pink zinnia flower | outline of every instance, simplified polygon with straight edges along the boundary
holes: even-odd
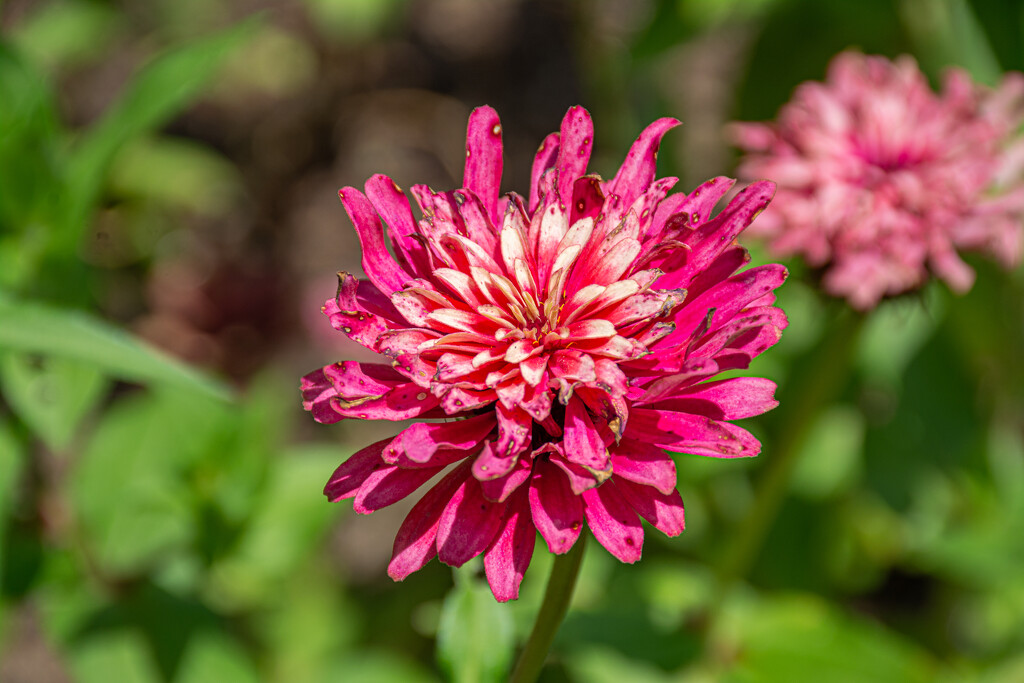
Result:
[[[469,118],[464,189],[437,193],[422,185],[411,188],[424,218],[416,220],[402,191],[385,175],[371,177],[363,192],[347,186],[339,193],[361,239],[366,282],[342,272],[338,295],[323,307],[334,327],[390,360],[390,364],[339,362],[303,377],[304,407],[323,423],[345,419],[425,420],[357,452],[336,470],[324,490],[331,502],[353,497],[355,511],[367,514],[404,498],[438,475],[444,475],[415,506],[397,533],[389,574],[399,581],[435,557],[455,567],[482,553],[488,581],[498,601],[516,598],[539,531],[553,553],[567,553],[587,525],[599,542],[623,562],[638,560],[644,539],[640,516],[671,537],[682,532],[685,523],[673,460],[662,449],[716,457],[754,456],[761,444],[731,420],[757,415],[775,406],[773,382],[745,377],[705,382],[721,371],[742,368],[776,341],[787,322],[772,293],[787,276],[783,266],[768,265],[735,273],[749,257],[734,239],[769,202],[774,187],[765,181],[748,187],[713,219],[710,211],[734,182],[724,178],[712,179],[688,195],[670,193],[676,178],[655,179],[655,160],[661,137],[679,122],[659,119],[642,133],[613,180],[586,174],[594,132],[589,114],[579,106],[568,110],[559,133],[547,136],[536,155],[528,200],[514,194],[498,197],[502,166],[501,126],[494,110],[483,106]]]
[[[1019,261],[1022,247],[1024,141],[1016,134],[1024,118],[1024,77],[1009,74],[995,92],[975,85],[961,69],[948,71],[941,95],[932,91],[912,58],[904,56],[895,61],[848,52],[834,58],[826,82],[801,84],[790,103],[782,107],[776,124],[734,124],[736,143],[748,152],[739,167],[742,176],[774,179],[779,190],[771,209],[755,228],[778,254],[801,254],[811,266],[822,267],[824,288],[862,310],[872,307],[881,299],[921,287],[931,271],[961,293],[972,286],[974,273],[960,258],[956,250],[973,249],[989,252],[1008,267]]]

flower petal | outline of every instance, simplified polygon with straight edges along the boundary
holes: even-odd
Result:
[[[528,497],[525,492],[521,492],[508,501],[499,531],[484,554],[484,566],[487,579],[493,594],[500,603],[518,598],[520,585],[532,558],[536,539],[536,531],[531,518]]]
[[[357,232],[362,248],[362,265],[367,277],[384,293],[389,296],[402,287],[413,277],[396,263],[388,251],[384,238],[383,225],[375,209],[363,193],[352,187],[346,187],[339,191],[339,196]]]
[[[388,567],[388,575],[396,581],[400,581],[421,568],[437,554],[436,543],[436,536],[441,517],[454,492],[470,474],[468,462],[452,471],[426,493],[423,497],[412,509],[397,532],[393,548],[392,558]]]
[[[627,479],[635,483],[652,487],[666,495],[675,490],[677,483],[677,474],[675,462],[665,451],[651,444],[623,438],[611,454],[613,476],[617,479]]]
[[[600,486],[586,491],[582,494],[587,522],[594,536],[608,551],[622,562],[633,563],[640,559],[642,553],[643,537],[643,530],[637,514],[622,495],[617,491],[614,481],[607,481]]]
[[[667,495],[653,488],[622,479],[615,479],[615,483],[619,492],[637,513],[669,537],[675,537],[682,533],[685,527],[685,517],[683,504],[680,494],[675,489]]]
[[[324,493],[330,502],[335,502],[355,496],[359,488],[376,469],[384,465],[381,455],[384,448],[390,443],[390,439],[384,439],[368,446],[353,454],[334,471],[324,489]]]
[[[497,225],[501,217],[498,212],[498,201],[503,162],[502,128],[497,112],[488,105],[475,108],[470,116],[467,128],[466,151],[463,186],[476,194],[486,208],[492,222]]]
[[[440,519],[436,539],[439,560],[448,565],[458,567],[481,553],[488,547],[500,528],[505,504],[491,502],[484,497],[478,481],[472,477],[467,477],[453,494]]]
[[[656,160],[662,138],[669,130],[681,124],[677,119],[667,117],[656,120],[644,129],[633,144],[616,175],[608,184],[608,192],[619,195],[626,206],[631,205],[638,196],[647,189],[654,180],[656,172]]]
[[[596,429],[584,404],[578,397],[573,397],[566,407],[564,430],[564,441],[565,457],[571,462],[596,470],[603,470],[607,468],[609,461],[609,455],[604,443]]]
[[[567,477],[557,467],[546,460],[540,459],[535,461],[529,489],[529,502],[534,523],[553,554],[562,554],[568,551],[576,541],[581,531],[583,522],[583,507],[581,498],[572,492]]]

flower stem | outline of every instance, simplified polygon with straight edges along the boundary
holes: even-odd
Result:
[[[828,332],[807,365],[793,381],[781,403],[787,407],[785,417],[781,422],[778,438],[767,460],[764,473],[759,481],[754,501],[737,530],[732,545],[727,549],[718,574],[723,586],[746,576],[759,554],[789,488],[789,481],[797,463],[810,427],[821,410],[829,405],[845,384],[865,316],[845,311],[827,325]]]
[[[575,586],[584,551],[586,535],[584,532],[569,551],[562,555],[556,555],[541,607],[537,615],[532,631],[522,652],[510,679],[510,683],[532,683],[537,680],[555,635],[566,614]]]

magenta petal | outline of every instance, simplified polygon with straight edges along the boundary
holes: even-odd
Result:
[[[339,396],[346,400],[352,400],[371,397],[379,397],[394,389],[397,385],[406,383],[404,378],[394,370],[392,366],[378,363],[362,363],[354,361],[346,361],[326,366],[323,370],[325,377],[329,380]]]
[[[749,269],[733,276],[712,287],[691,301],[677,314],[674,321],[678,328],[670,337],[686,338],[702,325],[711,311],[711,330],[726,323],[750,303],[779,287],[789,275],[785,267],[775,264],[770,264]]]
[[[504,504],[491,502],[484,497],[479,484],[475,478],[468,476],[453,494],[441,517],[437,532],[436,543],[439,560],[448,565],[457,567],[483,552],[494,538],[501,526]]]
[[[532,215],[537,209],[541,200],[541,180],[546,171],[554,167],[558,153],[560,137],[558,133],[550,133],[542,142],[535,156],[531,173],[531,182],[528,206],[528,212]]]
[[[524,483],[530,478],[532,467],[531,463],[525,458],[520,458],[514,462],[511,470],[506,474],[494,479],[480,480],[481,488],[485,497],[489,500],[496,502],[503,502]],[[481,454],[482,456],[487,450],[486,445]]]
[[[600,486],[584,492],[582,496],[587,522],[594,536],[610,553],[623,562],[634,563],[641,558],[643,539],[643,530],[636,513],[626,500],[617,490],[613,481],[607,481]]]
[[[499,117],[495,110],[487,105],[474,109],[470,116],[467,129],[466,156],[463,186],[476,194],[484,204],[493,224],[499,224],[501,217],[498,208],[503,161],[502,131]]]
[[[451,448],[465,450],[468,454],[489,434],[496,424],[494,414],[485,413],[468,419],[437,423],[416,423],[407,428],[401,435],[401,443],[408,457],[413,461],[426,462],[439,448]]]
[[[397,532],[393,548],[393,554],[388,569],[388,575],[396,581],[400,581],[421,568],[437,554],[435,542],[440,519],[453,493],[469,475],[469,467],[468,462],[452,471],[426,493],[423,497],[412,509]]]
[[[581,106],[573,106],[566,112],[561,125],[558,155],[556,166],[558,170],[557,189],[562,202],[568,204],[573,201],[573,188],[577,179],[585,174],[592,150],[593,130],[593,123],[589,112]]]
[[[487,579],[493,594],[500,603],[518,598],[520,584],[531,561],[536,541],[536,531],[531,519],[528,496],[522,492],[508,501],[499,531],[484,554],[484,566]]]
[[[743,377],[704,383],[689,387],[672,396],[667,396],[655,403],[652,407],[706,415],[719,420],[737,420],[762,414],[778,406],[778,401],[774,399],[775,383],[763,378],[747,378]]]
[[[685,527],[685,519],[683,503],[680,494],[675,489],[667,495],[651,487],[645,486],[628,481],[616,479],[615,482],[619,492],[632,508],[645,519],[669,537],[673,537],[681,534]]]
[[[647,189],[654,180],[656,171],[656,160],[662,138],[670,130],[681,123],[675,118],[661,118],[649,125],[634,142],[617,174],[609,184],[609,192],[620,196],[624,205],[628,206]]]
[[[675,489],[677,482],[677,473],[674,461],[664,450],[653,445],[630,439],[622,439],[611,456],[613,474],[616,479],[626,479],[639,484],[653,487],[665,494],[669,494]]]
[[[556,466],[542,459],[535,462],[529,490],[529,501],[534,524],[547,543],[550,551],[555,554],[562,554],[568,551],[576,541],[581,531],[583,522],[583,507],[581,498],[572,492],[567,477]]]
[[[740,232],[750,225],[753,221],[769,204],[775,191],[774,183],[767,181],[758,181],[745,188],[713,219],[703,224],[686,239],[686,243],[691,247],[691,255],[686,267],[688,271],[687,280],[702,271],[730,245]]]
[[[368,198],[385,222],[387,231],[396,252],[409,271],[418,277],[427,277],[431,271],[429,258],[423,244],[416,239],[418,232],[408,199],[394,181],[386,175],[376,174],[367,181],[364,187]]]
[[[732,188],[736,181],[728,177],[720,176],[707,181],[696,188],[688,195],[683,203],[678,207],[678,211],[686,216],[688,224],[692,227],[696,227],[709,220],[714,207],[723,196]]]
[[[576,495],[580,495],[585,491],[598,486],[600,482],[594,472],[570,461],[560,455],[552,454],[549,460],[563,471],[568,479],[572,492]],[[601,475],[606,477],[606,472]]]
[[[375,419],[397,421],[420,417],[440,417],[434,411],[440,403],[436,398],[412,382],[407,382],[396,386],[383,396],[347,401],[339,397],[331,399],[331,407],[344,417],[364,419]]]
[[[322,310],[329,317],[332,327],[343,332],[356,342],[373,351],[377,351],[377,342],[381,335],[395,327],[395,321],[402,318],[387,301],[387,315],[382,315],[369,310],[366,306],[366,300],[359,296],[370,289],[379,294],[376,287],[365,281],[361,282],[347,273],[339,273],[339,288],[335,298],[326,302]]]
[[[360,514],[369,514],[377,510],[391,505],[408,496],[442,470],[442,467],[407,469],[395,466],[381,466],[369,475],[360,487],[353,503],[353,509]]]
[[[358,234],[363,253],[362,264],[368,278],[383,292],[389,296],[402,287],[413,277],[398,265],[388,251],[384,238],[383,226],[377,212],[362,192],[355,188],[346,187],[339,191],[339,196]]]
[[[327,377],[322,367],[302,377],[300,383],[300,387],[302,394],[304,410],[309,411],[317,422],[328,424],[340,421],[344,417],[331,408],[330,400],[337,396],[337,390]]]
[[[384,439],[368,446],[353,454],[334,471],[324,489],[324,493],[330,502],[335,502],[355,496],[358,490],[372,473],[379,467],[384,465],[381,455],[390,440]]]
[[[652,443],[670,450],[704,456],[725,458],[754,456],[760,451],[760,444],[747,432],[731,424],[714,420],[706,416],[671,411],[642,408],[634,408],[631,412],[625,436],[647,443]]]
[[[577,397],[573,397],[569,402],[566,408],[564,431],[564,449],[565,457],[570,461],[597,470],[605,470],[608,464],[608,452],[590,417],[587,409],[583,402]]]

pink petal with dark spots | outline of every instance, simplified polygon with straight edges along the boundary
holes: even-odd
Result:
[[[643,530],[636,513],[626,500],[618,491],[613,481],[607,481],[599,487],[587,490],[582,495],[587,522],[594,536],[608,551],[622,562],[633,563],[640,559],[642,553],[643,537]]]
[[[493,594],[500,603],[518,598],[520,585],[532,558],[536,539],[536,531],[531,518],[528,498],[524,490],[508,501],[499,531],[484,554],[484,562],[485,574]]]
[[[576,541],[581,531],[583,522],[583,507],[581,499],[572,492],[567,477],[556,466],[545,460],[537,460],[534,465],[529,491],[530,509],[537,529],[545,540],[551,552],[555,554],[562,554],[568,551]]]
[[[498,201],[503,163],[502,129],[497,112],[491,107],[483,106],[475,109],[470,116],[467,128],[466,153],[463,186],[471,190],[480,198],[487,210],[492,222],[498,224],[500,217],[498,210]]]

